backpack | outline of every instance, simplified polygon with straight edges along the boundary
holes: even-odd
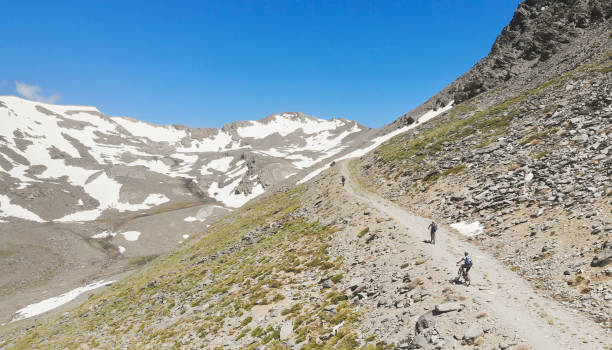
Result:
[[[464,262],[465,260],[465,265],[469,267],[472,267],[473,263],[472,258],[468,256],[469,257],[465,257]]]
[[[437,224],[434,222],[432,222],[432,226],[431,228],[432,232],[437,232]]]

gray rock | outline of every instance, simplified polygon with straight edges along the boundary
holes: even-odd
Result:
[[[607,248],[602,251],[602,252],[595,256],[593,258],[590,265],[593,267],[601,267],[605,266],[611,262],[612,260],[612,246],[608,246]]]
[[[412,339],[412,343],[410,349],[421,349],[426,347],[427,345],[427,339],[421,334],[419,334]]]
[[[454,311],[458,311],[462,309],[462,305],[460,303],[456,302],[446,302],[448,303],[444,303],[436,305],[434,309],[434,314],[438,314],[443,313]]]
[[[481,326],[477,322],[473,322],[470,326],[466,331],[464,334],[463,339],[469,343],[473,343],[477,338],[481,336],[484,332]]]
[[[435,326],[435,319],[432,311],[430,311],[420,316],[417,321],[415,326],[415,330],[416,334],[419,334],[423,332],[427,329],[432,328]]]
[[[293,335],[293,324],[288,322],[289,323],[285,323],[281,326],[280,333],[280,340],[285,340],[291,338]]]

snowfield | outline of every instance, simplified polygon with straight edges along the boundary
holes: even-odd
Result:
[[[447,106],[435,110],[431,110],[419,117],[417,121],[412,124],[395,130],[387,134],[378,137],[372,140],[372,144],[364,148],[358,149],[347,154],[335,160],[338,161],[353,158],[360,157],[368,153],[381,145],[388,140],[396,136],[412,129],[451,109],[454,101],[451,101]],[[304,183],[311,179],[329,167],[329,163],[311,172],[299,181],[298,184]]]
[[[470,223],[464,222],[460,222],[452,224],[450,226],[455,229],[463,235],[469,237],[471,237],[484,233],[484,226],[478,221],[477,221]]]
[[[94,107],[52,105],[10,96],[0,96],[0,185],[7,178],[12,190],[34,191],[33,187],[52,188],[68,195],[61,209],[40,211],[36,206],[22,207],[11,201],[13,195],[7,193],[0,203],[0,217],[14,217],[32,221],[81,222],[99,219],[108,209],[126,212],[147,210],[191,193],[175,187],[164,192],[169,194],[145,193],[146,197],[140,204],[123,198],[134,198],[133,189],[154,188],[161,182],[147,185],[148,178],[161,179],[165,176],[176,180],[174,186],[190,181],[207,190],[211,197],[232,208],[240,206],[264,191],[262,183],[269,183],[268,175],[276,182],[346,150],[347,138],[367,130],[355,122],[343,119],[325,120],[297,113],[283,113],[270,116],[258,121],[247,121],[229,125],[221,129],[196,129],[175,125],[161,126],[124,117],[108,117]],[[244,186],[243,193],[236,194],[236,186]],[[78,204],[70,207],[70,194]],[[72,188],[85,191],[86,198]],[[99,203],[94,208],[90,203]]]
[[[83,287],[79,287],[56,297],[49,298],[34,304],[29,305],[17,311],[11,321],[12,322],[32,317],[54,309],[71,301],[78,297],[81,294],[113,283],[115,281],[106,281],[102,280],[100,281],[94,282]]]
[[[39,222],[46,222],[37,215],[26,209],[18,205],[12,204],[9,197],[5,195],[0,195],[0,217],[8,217],[10,216],[32,221]]]

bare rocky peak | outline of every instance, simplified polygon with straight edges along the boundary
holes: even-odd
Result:
[[[516,86],[520,88],[546,80],[570,70],[601,53],[598,49],[599,45],[607,40],[612,26],[612,2],[605,0],[528,0],[520,3],[510,23],[504,28],[493,44],[490,53],[459,78],[421,105],[398,119],[395,124],[399,126],[411,123],[414,118],[427,110],[447,105],[451,100],[460,103],[484,92],[502,86]]]

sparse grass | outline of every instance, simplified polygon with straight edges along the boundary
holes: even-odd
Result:
[[[254,318],[249,313],[253,306],[283,301],[286,296],[276,291],[288,282],[285,272],[288,265],[293,270],[327,271],[337,283],[343,278],[337,268],[342,261],[332,261],[327,253],[329,237],[336,229],[287,216],[299,207],[304,186],[289,191],[264,197],[227,216],[202,234],[200,241],[175,253],[160,257],[148,263],[147,269],[91,297],[72,314],[84,316],[64,324],[55,321],[39,326],[36,330],[14,342],[13,348],[24,349],[36,346],[50,348],[72,348],[72,344],[96,344],[90,335],[95,331],[94,339],[104,338],[112,343],[119,343],[119,338],[128,335],[134,342],[160,348],[176,342],[186,330],[193,329],[201,339],[208,339],[224,328],[236,341],[250,334],[258,339],[252,346],[279,347],[279,331],[262,327],[248,328]],[[286,319],[295,319],[295,331],[319,339],[319,335],[329,331],[322,327],[319,320],[320,310],[298,303],[281,312]],[[211,255],[239,242],[245,233],[282,219],[281,227],[255,244],[246,246],[222,255]],[[342,319],[349,325],[358,319],[348,303],[336,316],[334,322]],[[158,321],[176,311],[181,319],[163,329],[156,328]],[[234,326],[225,321],[232,317],[240,317],[241,321]],[[158,301],[154,295],[172,296],[171,300]],[[352,344],[351,337],[345,337],[334,341]],[[190,300],[179,310],[175,310],[180,300]],[[341,293],[330,298],[335,302],[342,302]],[[147,257],[132,264],[145,264],[151,257]],[[300,246],[301,255],[297,255],[291,246]],[[206,280],[210,281],[203,287],[199,284]],[[317,341],[320,346],[330,341]],[[121,326],[130,323],[132,327]]]
[[[341,273],[339,274],[338,274],[330,278],[333,283],[337,283],[341,281],[343,277],[343,274]]]
[[[363,228],[359,233],[358,236],[361,237],[362,237],[370,231],[370,228],[368,227]]]

